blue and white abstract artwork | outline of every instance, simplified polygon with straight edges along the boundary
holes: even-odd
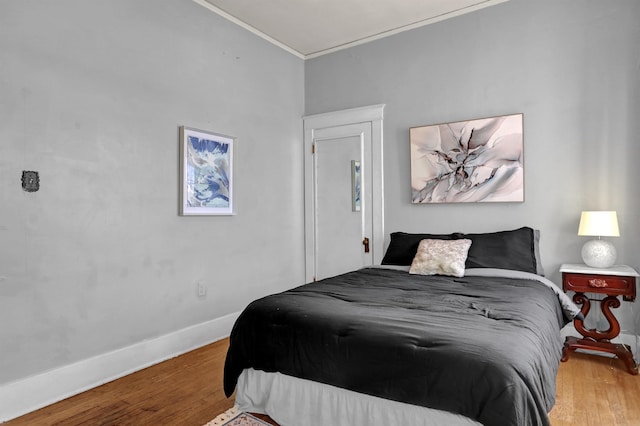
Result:
[[[194,214],[214,215],[219,214],[233,214],[232,172],[233,162],[233,138],[187,128],[182,128],[181,146],[183,167],[182,172],[183,181],[181,209],[183,215]]]

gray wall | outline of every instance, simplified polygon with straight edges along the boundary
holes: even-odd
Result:
[[[188,0],[13,0],[0,2],[0,384],[90,357],[241,310],[249,300],[302,283],[304,275],[302,128],[300,119],[304,111],[304,62]],[[236,203],[238,215],[231,217],[178,217],[178,128],[180,124],[237,136]],[[21,170],[38,170],[42,188],[34,194],[21,191]],[[204,281],[209,290],[205,300],[197,299],[196,281]]]
[[[384,139],[385,207],[385,232],[401,231],[448,232],[454,231],[481,232],[516,228],[526,225],[541,229],[541,254],[548,277],[559,283],[558,266],[563,263],[580,262],[580,248],[587,238],[576,235],[581,210],[600,209],[618,211],[622,236],[613,241],[618,248],[619,262],[639,268],[640,232],[638,185],[640,181],[638,137],[640,133],[640,23],[640,2],[633,0],[602,1],[598,0],[512,0],[505,3],[363,45],[306,61],[305,66],[305,87],[306,113],[311,114],[370,104],[385,103]],[[524,112],[525,154],[525,203],[410,205],[409,127],[507,114]],[[632,304],[625,303],[621,310],[626,310],[623,332],[640,332],[640,316],[631,311]]]
[[[633,137],[640,133],[639,30],[640,4],[634,0],[511,1],[487,9],[305,62],[263,41],[192,2],[184,0],[57,0],[0,1],[0,384],[236,312],[254,298],[299,284],[304,280],[301,115],[385,102],[385,165],[386,231],[488,231],[528,225],[542,229],[542,259],[554,280],[559,263],[578,261],[583,238],[575,236],[581,209],[617,209],[623,236],[615,240],[621,261],[639,268],[639,150]],[[525,204],[410,205],[408,127],[516,112],[525,113]],[[178,128],[181,124],[237,136],[237,217],[177,217]],[[43,182],[40,192],[29,194],[20,189],[21,170],[39,170]],[[196,298],[196,281],[201,280],[209,287],[206,300]]]

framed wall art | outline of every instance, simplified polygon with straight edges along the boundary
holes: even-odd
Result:
[[[523,114],[514,114],[495,117],[415,127],[410,129],[411,176],[412,204],[438,203],[491,202],[524,202],[523,123]]]
[[[233,175],[235,138],[216,133],[180,126],[180,215],[234,215]]]

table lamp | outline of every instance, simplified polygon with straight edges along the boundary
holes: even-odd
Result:
[[[597,236],[598,238],[589,241],[584,244],[581,251],[583,261],[588,266],[596,268],[607,268],[613,266],[616,260],[617,253],[613,244],[599,238],[605,236],[620,236],[616,211],[582,211],[581,216],[578,233],[579,236]]]

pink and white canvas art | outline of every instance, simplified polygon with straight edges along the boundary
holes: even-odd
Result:
[[[503,116],[410,128],[412,203],[418,204],[431,203],[493,202],[524,202],[523,141],[523,113]]]

